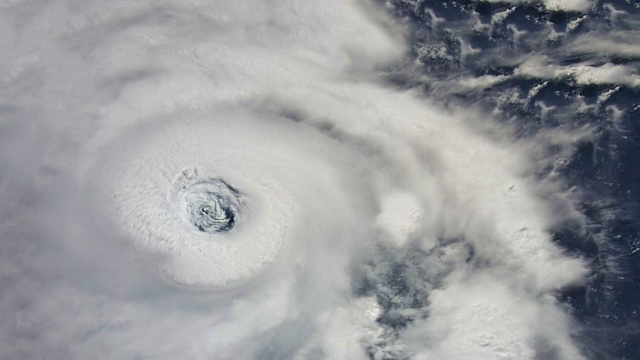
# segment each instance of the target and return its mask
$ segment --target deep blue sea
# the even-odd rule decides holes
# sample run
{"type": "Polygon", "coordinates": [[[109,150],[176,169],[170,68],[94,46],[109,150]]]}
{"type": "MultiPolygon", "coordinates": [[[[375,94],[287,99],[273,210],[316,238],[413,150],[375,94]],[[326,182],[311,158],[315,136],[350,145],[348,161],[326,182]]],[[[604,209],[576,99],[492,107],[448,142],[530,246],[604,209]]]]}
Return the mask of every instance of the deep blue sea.
{"type": "MultiPolygon", "coordinates": [[[[431,97],[448,106],[476,107],[491,113],[514,128],[521,138],[533,138],[549,130],[589,128],[595,136],[575,144],[575,153],[552,168],[540,169],[540,181],[551,175],[561,177],[567,187],[581,193],[579,210],[588,220],[587,227],[568,221],[554,231],[554,240],[570,253],[585,257],[593,268],[587,283],[561,292],[559,298],[568,305],[583,329],[576,337],[591,359],[640,359],[640,208],[640,83],[635,75],[610,70],[614,67],[636,70],[640,69],[640,3],[629,0],[597,1],[586,11],[553,11],[538,3],[481,2],[471,1],[389,1],[389,7],[411,30],[411,55],[406,63],[425,76],[419,81],[401,71],[389,75],[389,81],[398,86],[418,87],[431,97]],[[479,80],[470,85],[469,79],[479,80]]],[[[555,150],[551,146],[548,150],[551,156],[555,150]]]]}

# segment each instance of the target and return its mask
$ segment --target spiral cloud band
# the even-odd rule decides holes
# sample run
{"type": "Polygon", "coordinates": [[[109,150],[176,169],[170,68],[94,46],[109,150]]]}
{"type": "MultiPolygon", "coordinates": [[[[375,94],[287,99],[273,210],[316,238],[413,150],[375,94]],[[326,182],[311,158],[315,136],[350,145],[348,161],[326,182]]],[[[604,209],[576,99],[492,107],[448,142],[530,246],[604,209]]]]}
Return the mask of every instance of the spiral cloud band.
{"type": "MultiPolygon", "coordinates": [[[[14,194],[36,194],[29,209],[21,206],[23,198],[7,198],[18,215],[7,220],[2,229],[12,240],[11,257],[1,272],[13,290],[12,298],[2,302],[2,311],[17,318],[1,331],[0,358],[52,358],[167,359],[485,359],[582,358],[580,347],[573,338],[571,317],[554,296],[554,292],[582,282],[588,270],[584,261],[566,254],[550,237],[560,209],[572,208],[561,196],[551,196],[555,183],[532,181],[532,174],[549,159],[537,155],[550,142],[561,148],[574,134],[560,134],[538,142],[513,140],[512,133],[478,111],[438,108],[418,92],[384,84],[379,74],[401,62],[405,49],[404,29],[374,3],[355,1],[230,1],[198,2],[148,1],[77,4],[60,0],[25,16],[23,3],[2,4],[0,33],[17,33],[22,40],[11,45],[20,58],[2,60],[12,65],[10,84],[16,92],[5,95],[19,107],[27,102],[36,108],[20,114],[35,131],[35,143],[44,144],[47,154],[29,170],[30,184],[8,183],[14,194]],[[15,94],[32,81],[42,81],[42,90],[26,101],[15,94]],[[22,16],[45,26],[19,27],[8,19],[22,16]],[[48,56],[32,49],[48,48],[48,56]]],[[[1,159],[9,169],[23,169],[34,155],[1,159]]]]}

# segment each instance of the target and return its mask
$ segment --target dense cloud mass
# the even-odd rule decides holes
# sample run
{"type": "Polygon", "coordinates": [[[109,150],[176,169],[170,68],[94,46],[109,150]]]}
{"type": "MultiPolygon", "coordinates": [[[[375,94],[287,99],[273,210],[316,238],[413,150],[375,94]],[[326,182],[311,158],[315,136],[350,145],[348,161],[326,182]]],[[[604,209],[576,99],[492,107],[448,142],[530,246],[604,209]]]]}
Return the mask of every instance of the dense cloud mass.
{"type": "MultiPolygon", "coordinates": [[[[592,135],[589,127],[555,129],[530,137],[516,136],[517,129],[480,107],[444,106],[420,89],[387,81],[391,72],[416,79],[420,74],[406,59],[412,48],[409,24],[393,17],[392,5],[360,1],[82,1],[31,2],[15,0],[0,3],[0,238],[0,359],[585,359],[578,323],[557,293],[583,285],[590,273],[590,261],[555,242],[551,231],[565,221],[586,221],[575,206],[577,194],[552,172],[540,173],[574,154],[572,144],[592,135]]],[[[570,78],[575,82],[640,85],[640,77],[627,65],[585,64],[574,68],[538,54],[514,65],[513,76],[541,80],[570,78]]],[[[449,89],[479,89],[506,81],[507,74],[483,74],[449,83],[449,89]]],[[[590,1],[547,1],[539,6],[550,11],[587,11],[590,1]]],[[[584,39],[570,44],[572,53],[595,51],[584,39]]],[[[609,51],[630,52],[635,47],[613,48],[609,51]]],[[[595,45],[609,41],[596,37],[595,45]]]]}

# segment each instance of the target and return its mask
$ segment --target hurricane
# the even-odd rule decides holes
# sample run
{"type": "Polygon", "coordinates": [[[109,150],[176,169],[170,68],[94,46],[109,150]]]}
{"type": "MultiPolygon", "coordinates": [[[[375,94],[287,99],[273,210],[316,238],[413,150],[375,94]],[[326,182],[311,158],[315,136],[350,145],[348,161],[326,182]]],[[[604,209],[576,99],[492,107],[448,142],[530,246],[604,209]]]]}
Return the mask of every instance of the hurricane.
{"type": "Polygon", "coordinates": [[[640,7],[631,1],[572,0],[516,1],[311,0],[237,1],[31,1],[13,0],[0,2],[0,301],[0,359],[603,359],[640,357],[638,238],[638,115],[640,7]]]}

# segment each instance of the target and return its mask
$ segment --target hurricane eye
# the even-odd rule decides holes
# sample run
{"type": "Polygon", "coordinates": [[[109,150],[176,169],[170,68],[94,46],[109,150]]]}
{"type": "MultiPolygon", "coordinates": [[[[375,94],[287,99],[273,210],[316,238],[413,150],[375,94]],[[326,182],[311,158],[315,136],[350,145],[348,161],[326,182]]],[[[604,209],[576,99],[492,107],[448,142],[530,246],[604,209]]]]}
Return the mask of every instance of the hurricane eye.
{"type": "Polygon", "coordinates": [[[177,200],[179,203],[177,210],[188,225],[200,232],[212,234],[229,231],[233,229],[239,218],[242,206],[241,201],[241,194],[221,179],[213,178],[201,178],[191,175],[187,175],[180,181],[177,200]]]}

